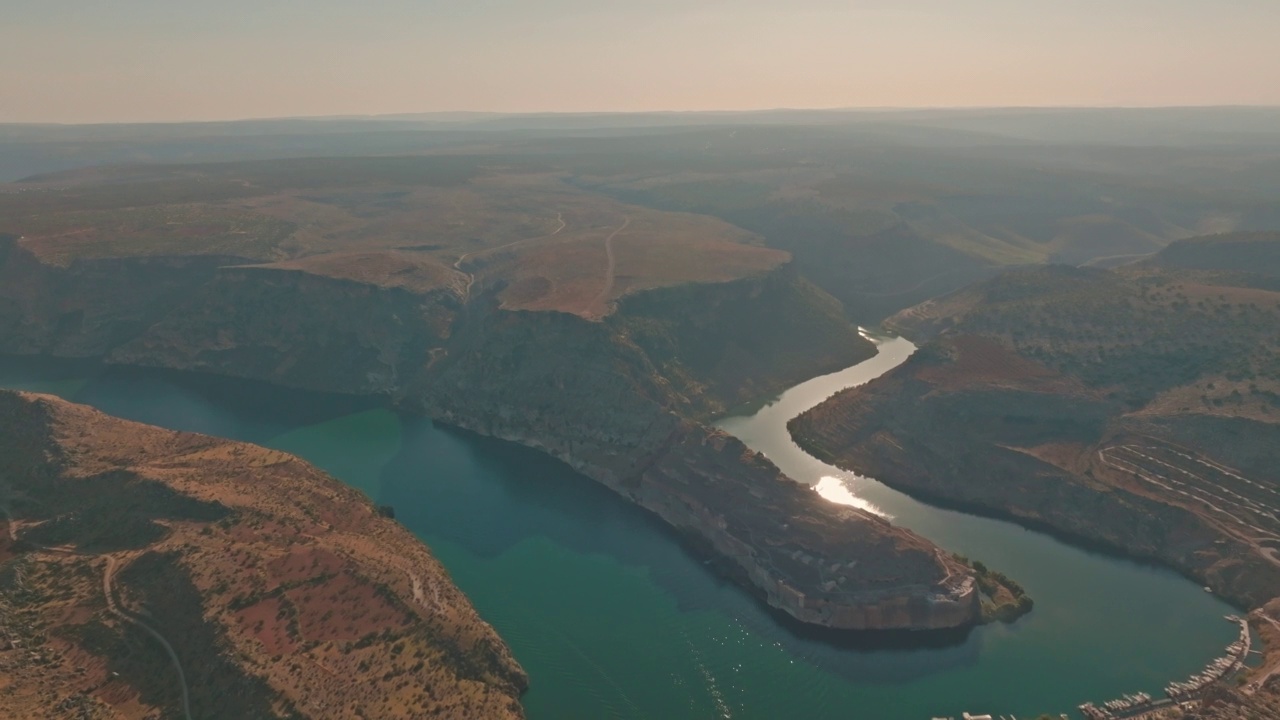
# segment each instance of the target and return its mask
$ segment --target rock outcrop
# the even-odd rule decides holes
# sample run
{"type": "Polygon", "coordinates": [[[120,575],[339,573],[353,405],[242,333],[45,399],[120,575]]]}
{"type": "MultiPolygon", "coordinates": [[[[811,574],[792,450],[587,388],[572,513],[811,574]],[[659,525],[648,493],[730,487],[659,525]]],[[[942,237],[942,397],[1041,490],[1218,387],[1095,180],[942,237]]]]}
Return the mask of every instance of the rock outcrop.
{"type": "Polygon", "coordinates": [[[1252,607],[1280,594],[1280,570],[1263,554],[1233,534],[1223,533],[1213,519],[1107,477],[1107,468],[1096,460],[1099,449],[1128,443],[1138,436],[1099,419],[1101,403],[1066,399],[1052,394],[999,390],[946,393],[916,378],[926,361],[911,361],[866,387],[840,394],[790,423],[794,439],[807,451],[835,465],[869,476],[920,497],[996,515],[1171,566],[1241,606],[1252,607]]]}

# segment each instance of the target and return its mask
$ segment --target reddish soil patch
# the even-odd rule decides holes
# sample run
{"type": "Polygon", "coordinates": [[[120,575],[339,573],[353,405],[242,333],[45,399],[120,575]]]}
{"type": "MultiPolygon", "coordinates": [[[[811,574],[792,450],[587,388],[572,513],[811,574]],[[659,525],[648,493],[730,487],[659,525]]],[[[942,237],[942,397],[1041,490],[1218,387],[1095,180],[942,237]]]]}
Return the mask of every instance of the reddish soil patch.
{"type": "Polygon", "coordinates": [[[1028,448],[1010,448],[1029,455],[1054,466],[1073,472],[1079,467],[1086,466],[1090,459],[1089,448],[1079,443],[1063,442],[1059,443],[1050,443],[1028,448]]]}
{"type": "Polygon", "coordinates": [[[298,624],[303,638],[309,641],[355,641],[369,634],[404,628],[410,623],[410,617],[386,600],[373,584],[349,573],[345,572],[319,586],[306,586],[287,591],[286,595],[298,610],[298,624]]]}
{"type": "MultiPolygon", "coordinates": [[[[129,423],[46,396],[0,393],[0,456],[6,440],[27,442],[39,430],[70,459],[60,479],[75,486],[76,500],[109,492],[99,507],[104,514],[144,508],[159,515],[170,532],[141,551],[112,555],[127,566],[150,554],[151,565],[136,566],[137,574],[117,576],[116,595],[125,606],[151,605],[168,640],[208,660],[184,669],[188,678],[203,678],[219,687],[241,687],[251,695],[224,696],[239,709],[226,717],[266,717],[281,703],[309,699],[340,714],[360,704],[369,718],[452,717],[456,707],[477,708],[474,717],[518,718],[518,695],[525,685],[524,675],[493,632],[454,589],[441,599],[441,618],[429,626],[411,609],[415,600],[403,582],[396,589],[365,578],[404,578],[403,564],[418,568],[428,582],[452,588],[425,548],[399,525],[378,515],[365,497],[284,453],[129,423]],[[173,506],[104,482],[114,467],[170,488],[179,497],[218,502],[232,511],[225,522],[196,522],[166,515],[173,506]],[[366,639],[358,656],[343,646],[339,670],[307,662],[306,640],[353,642],[366,639]],[[448,654],[446,642],[483,649],[494,664],[478,679],[469,659],[448,654]],[[384,646],[390,635],[417,659],[431,655],[439,661],[414,667],[384,646]],[[325,516],[354,529],[350,535],[315,519],[325,516]],[[239,680],[253,676],[267,684],[258,686],[239,680]],[[380,678],[406,676],[393,687],[380,678]],[[251,596],[252,607],[238,604],[251,596]]],[[[0,717],[47,719],[64,716],[50,700],[86,692],[110,706],[110,716],[138,720],[169,711],[150,703],[175,699],[171,662],[160,652],[115,657],[94,652],[125,650],[144,639],[106,611],[101,560],[70,553],[39,553],[40,567],[24,577],[36,592],[35,621],[49,630],[45,660],[37,666],[18,662],[15,673],[0,673],[0,717]],[[75,629],[99,621],[131,638],[125,646],[89,642],[75,629]]],[[[47,480],[43,468],[6,477],[22,493],[47,480]]],[[[16,555],[7,517],[0,525],[0,561],[16,555]]],[[[7,662],[17,657],[12,649],[0,653],[7,662]]],[[[201,685],[192,683],[194,705],[201,685]]]]}
{"type": "Polygon", "coordinates": [[[67,643],[64,649],[60,646],[59,650],[63,655],[66,665],[85,669],[80,678],[80,691],[86,691],[99,686],[108,681],[109,670],[107,660],[101,656],[90,653],[74,643],[67,643]]]}
{"type": "Polygon", "coordinates": [[[63,625],[76,626],[82,625],[87,623],[97,614],[98,609],[93,607],[82,605],[67,605],[58,618],[58,623],[63,625]]]}
{"type": "Polygon", "coordinates": [[[394,287],[422,293],[434,290],[460,286],[463,276],[458,272],[425,254],[390,251],[333,253],[260,266],[265,269],[306,272],[314,275],[354,281],[384,287],[394,287]]]}
{"type": "Polygon", "coordinates": [[[491,256],[482,271],[482,282],[491,283],[502,277],[507,286],[499,295],[504,309],[562,311],[596,320],[612,312],[612,303],[622,296],[644,290],[693,283],[722,283],[771,271],[789,260],[787,253],[751,244],[749,235],[704,217],[631,209],[601,216],[592,226],[580,226],[543,242],[521,245],[491,256]]]}
{"type": "Polygon", "coordinates": [[[318,535],[332,531],[358,533],[364,531],[374,516],[363,512],[353,512],[349,506],[344,506],[342,498],[335,498],[330,501],[320,504],[313,508],[315,516],[324,526],[314,530],[303,531],[318,535]]]}
{"type": "Polygon", "coordinates": [[[303,548],[292,550],[288,553],[267,563],[266,568],[269,577],[275,581],[275,587],[299,583],[325,575],[336,575],[345,568],[346,562],[331,551],[319,548],[303,548]]]}
{"type": "Polygon", "coordinates": [[[237,618],[248,633],[262,644],[267,655],[274,656],[294,653],[298,644],[288,629],[288,622],[292,613],[290,609],[280,597],[270,597],[235,614],[237,618]]]}
{"type": "Polygon", "coordinates": [[[552,282],[545,277],[539,276],[519,278],[509,285],[503,294],[504,303],[510,307],[518,307],[533,306],[539,299],[551,294],[554,289],[552,282]]]}
{"type": "Polygon", "coordinates": [[[108,680],[94,695],[107,704],[117,708],[135,703],[139,694],[135,688],[124,681],[117,678],[108,680]]]}

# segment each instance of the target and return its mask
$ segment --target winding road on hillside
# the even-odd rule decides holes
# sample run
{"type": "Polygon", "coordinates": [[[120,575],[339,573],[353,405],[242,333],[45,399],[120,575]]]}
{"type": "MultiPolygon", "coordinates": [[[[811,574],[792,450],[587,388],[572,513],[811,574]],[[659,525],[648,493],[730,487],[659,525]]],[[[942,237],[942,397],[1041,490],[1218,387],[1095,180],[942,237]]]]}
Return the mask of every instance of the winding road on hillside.
{"type": "Polygon", "coordinates": [[[118,558],[112,555],[106,555],[107,561],[103,576],[103,590],[109,611],[114,615],[124,621],[140,628],[146,632],[159,642],[168,655],[179,677],[182,698],[183,712],[186,720],[193,720],[190,708],[189,687],[180,661],[174,648],[162,634],[140,619],[125,611],[117,604],[114,594],[113,582],[118,558]]]}
{"type": "Polygon", "coordinates": [[[563,219],[562,212],[557,212],[556,220],[559,224],[558,228],[551,233],[531,238],[524,238],[497,247],[484,249],[465,253],[453,264],[453,269],[467,276],[467,282],[464,292],[464,302],[470,299],[470,293],[475,281],[475,275],[462,269],[462,265],[474,256],[487,253],[496,252],[518,245],[539,240],[549,239],[558,235],[567,227],[567,222],[563,219]]]}
{"type": "MultiPolygon", "coordinates": [[[[189,688],[185,674],[175,649],[161,633],[140,619],[122,609],[117,603],[114,593],[113,583],[118,561],[117,556],[106,554],[106,565],[104,569],[102,587],[109,612],[124,621],[142,629],[154,638],[165,650],[179,677],[184,717],[188,720],[193,720],[190,709],[189,688]]],[[[0,512],[5,518],[10,539],[13,543],[18,541],[18,522],[10,512],[6,504],[0,503],[0,512]]],[[[78,555],[92,557],[93,555],[72,549],[39,545],[32,543],[33,546],[42,551],[70,555],[78,555]]]]}

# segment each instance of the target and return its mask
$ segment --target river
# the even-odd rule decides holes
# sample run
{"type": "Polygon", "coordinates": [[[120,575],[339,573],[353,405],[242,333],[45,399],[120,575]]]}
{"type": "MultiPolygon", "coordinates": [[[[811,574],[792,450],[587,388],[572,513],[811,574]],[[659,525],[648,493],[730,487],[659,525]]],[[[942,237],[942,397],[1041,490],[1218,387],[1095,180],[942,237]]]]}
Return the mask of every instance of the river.
{"type": "Polygon", "coordinates": [[[1076,705],[1142,690],[1158,695],[1165,682],[1194,673],[1234,638],[1235,629],[1221,619],[1231,608],[1172,572],[1077,548],[1013,524],[931,507],[877,483],[823,464],[791,444],[784,423],[840,388],[870,380],[901,362],[914,349],[906,340],[886,339],[876,357],[847,370],[798,385],[774,401],[722,420],[720,425],[832,500],[863,505],[1017,579],[1036,600],[1035,611],[1020,621],[927,640],[891,635],[834,643],[794,634],[744,592],[722,581],[682,549],[661,523],[560,463],[528,449],[439,427],[425,419],[397,414],[374,403],[204,376],[114,368],[81,363],[1,359],[0,386],[59,394],[129,419],[246,440],[298,454],[396,510],[398,519],[427,543],[487,620],[502,634],[532,679],[524,704],[532,720],[615,718],[777,720],[781,718],[911,720],[970,711],[1034,716],[1042,712],[1073,712],[1076,705]]]}

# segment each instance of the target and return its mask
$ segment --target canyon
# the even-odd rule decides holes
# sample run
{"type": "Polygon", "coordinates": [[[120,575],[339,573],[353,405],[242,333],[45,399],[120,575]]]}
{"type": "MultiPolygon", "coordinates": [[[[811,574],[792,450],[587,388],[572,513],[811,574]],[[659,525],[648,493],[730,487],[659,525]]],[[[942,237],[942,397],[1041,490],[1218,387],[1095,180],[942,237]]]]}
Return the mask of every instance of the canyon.
{"type": "MultiPolygon", "coordinates": [[[[364,233],[337,220],[333,210],[402,192],[456,193],[433,186],[408,191],[335,189],[319,210],[313,198],[279,186],[252,202],[255,222],[244,220],[242,204],[200,210],[249,231],[224,230],[207,218],[190,232],[248,232],[227,244],[173,240],[101,254],[103,239],[71,246],[62,233],[42,235],[41,215],[19,219],[0,256],[0,352],[101,358],[110,363],[219,374],[326,392],[378,396],[447,424],[541,449],[653,512],[672,526],[694,551],[724,560],[723,569],[766,603],[800,621],[839,630],[925,630],[969,626],[981,618],[973,571],[919,536],[859,510],[834,506],[705,421],[715,414],[873,355],[875,349],[845,320],[838,302],[797,275],[786,253],[761,247],[751,237],[718,221],[625,206],[536,179],[471,181],[452,201],[535,204],[540,197],[559,198],[561,227],[507,212],[485,222],[513,227],[514,240],[493,232],[491,246],[460,253],[437,236],[429,246],[391,246],[383,227],[365,248],[332,249],[326,232],[364,233]],[[222,253],[232,247],[252,250],[237,259],[222,253]]],[[[149,236],[155,223],[190,211],[162,205],[143,218],[127,213],[122,243],[149,236]]],[[[98,185],[73,184],[76,193],[94,193],[98,185]]],[[[421,210],[405,202],[405,223],[421,210]]]]}

